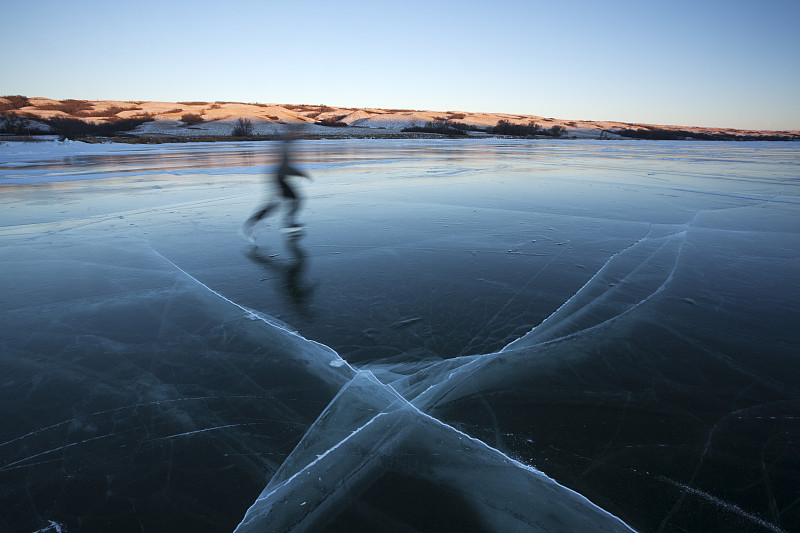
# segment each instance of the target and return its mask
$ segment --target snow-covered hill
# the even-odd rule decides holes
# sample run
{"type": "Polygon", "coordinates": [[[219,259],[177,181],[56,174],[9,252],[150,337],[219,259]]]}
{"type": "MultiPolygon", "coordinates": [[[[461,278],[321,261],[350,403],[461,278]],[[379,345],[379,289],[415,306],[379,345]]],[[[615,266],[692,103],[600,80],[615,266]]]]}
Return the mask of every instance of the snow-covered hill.
{"type": "MultiPolygon", "coordinates": [[[[776,132],[719,128],[637,124],[617,122],[548,118],[539,116],[455,111],[404,110],[368,108],[362,109],[330,106],[220,102],[191,102],[55,100],[41,97],[0,97],[0,110],[30,119],[77,118],[88,122],[99,123],[134,118],[153,119],[128,132],[135,135],[185,137],[230,136],[239,118],[251,121],[253,135],[270,135],[279,134],[290,125],[302,124],[307,135],[341,136],[400,135],[405,128],[424,125],[429,122],[455,123],[478,129],[493,128],[501,120],[514,124],[527,125],[533,122],[545,129],[563,126],[567,137],[588,138],[615,137],[611,131],[656,128],[660,131],[676,130],[707,134],[762,136],[781,135],[800,136],[800,131],[776,132]]],[[[482,135],[473,130],[470,135],[482,135]]]]}

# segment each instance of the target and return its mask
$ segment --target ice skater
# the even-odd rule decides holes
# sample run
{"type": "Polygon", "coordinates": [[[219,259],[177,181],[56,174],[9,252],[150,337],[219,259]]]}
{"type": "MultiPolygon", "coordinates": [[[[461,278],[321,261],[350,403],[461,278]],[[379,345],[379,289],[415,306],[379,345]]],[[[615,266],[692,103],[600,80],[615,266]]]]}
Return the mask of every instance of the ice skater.
{"type": "Polygon", "coordinates": [[[244,232],[250,240],[254,239],[252,228],[255,224],[268,216],[283,203],[288,203],[288,209],[285,216],[285,227],[290,230],[297,231],[302,230],[302,225],[298,224],[295,217],[301,206],[302,198],[287,180],[287,176],[300,176],[311,180],[311,176],[290,164],[290,145],[293,139],[292,135],[287,135],[282,142],[282,151],[281,162],[277,167],[273,176],[274,180],[275,191],[272,196],[263,207],[248,218],[244,225],[244,232]]]}

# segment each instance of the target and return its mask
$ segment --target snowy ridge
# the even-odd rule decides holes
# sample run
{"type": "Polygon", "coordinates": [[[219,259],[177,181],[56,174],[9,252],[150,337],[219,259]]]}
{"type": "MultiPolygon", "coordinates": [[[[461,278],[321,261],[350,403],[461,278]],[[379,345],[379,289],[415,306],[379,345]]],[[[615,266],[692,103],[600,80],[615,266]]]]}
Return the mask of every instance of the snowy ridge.
{"type": "Polygon", "coordinates": [[[724,128],[637,124],[613,121],[577,120],[519,114],[452,111],[365,108],[361,109],[331,106],[279,104],[253,104],[229,102],[128,102],[103,100],[87,101],[92,111],[101,115],[104,110],[108,115],[88,118],[80,114],[72,115],[57,108],[62,104],[57,100],[40,97],[28,98],[27,104],[14,112],[43,119],[58,118],[80,118],[93,122],[146,117],[155,120],[143,124],[133,131],[133,135],[183,137],[230,136],[237,120],[243,118],[251,121],[254,135],[278,135],[289,125],[303,125],[309,134],[331,137],[377,133],[397,134],[404,128],[423,125],[428,122],[445,121],[456,122],[479,128],[493,127],[501,120],[516,124],[535,122],[544,128],[560,126],[566,129],[568,135],[583,138],[599,138],[612,129],[644,128],[656,126],[660,129],[687,131],[710,134],[743,134],[757,136],[779,133],[799,136],[800,130],[777,132],[724,128]],[[325,121],[346,123],[349,128],[333,128],[322,125],[325,121]],[[201,121],[184,122],[185,115],[200,117],[201,121]]]}

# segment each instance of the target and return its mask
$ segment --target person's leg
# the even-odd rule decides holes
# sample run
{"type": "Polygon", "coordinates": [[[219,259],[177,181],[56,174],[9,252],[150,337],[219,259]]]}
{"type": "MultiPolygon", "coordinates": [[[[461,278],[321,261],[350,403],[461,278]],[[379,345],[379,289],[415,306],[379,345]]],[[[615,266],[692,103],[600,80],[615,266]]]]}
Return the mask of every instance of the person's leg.
{"type": "Polygon", "coordinates": [[[259,221],[266,217],[278,206],[279,202],[273,200],[266,204],[263,208],[252,215],[248,220],[248,222],[252,221],[254,223],[259,221]]]}
{"type": "Polygon", "coordinates": [[[256,223],[265,218],[280,204],[277,201],[273,200],[265,204],[263,208],[256,212],[247,219],[244,225],[248,233],[256,223]]]}
{"type": "Polygon", "coordinates": [[[297,225],[295,218],[296,213],[298,212],[300,207],[301,201],[299,197],[296,196],[287,200],[289,203],[289,209],[285,218],[287,227],[291,227],[297,225]]]}

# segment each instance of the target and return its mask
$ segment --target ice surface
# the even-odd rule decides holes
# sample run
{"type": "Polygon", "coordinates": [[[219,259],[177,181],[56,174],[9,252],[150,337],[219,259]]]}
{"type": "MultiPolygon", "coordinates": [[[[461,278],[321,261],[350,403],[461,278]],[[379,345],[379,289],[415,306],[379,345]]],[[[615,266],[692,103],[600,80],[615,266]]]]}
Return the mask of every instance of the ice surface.
{"type": "Polygon", "coordinates": [[[239,237],[239,227],[262,199],[264,166],[275,162],[269,142],[141,146],[52,143],[0,145],[0,275],[2,334],[0,361],[0,531],[347,531],[375,529],[429,531],[794,531],[800,529],[798,305],[800,265],[800,149],[789,143],[493,141],[304,141],[295,156],[316,181],[304,183],[306,235],[292,239],[276,231],[277,218],[258,226],[255,245],[239,237]]]}

